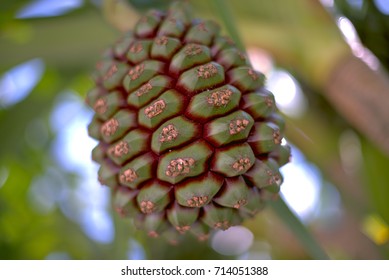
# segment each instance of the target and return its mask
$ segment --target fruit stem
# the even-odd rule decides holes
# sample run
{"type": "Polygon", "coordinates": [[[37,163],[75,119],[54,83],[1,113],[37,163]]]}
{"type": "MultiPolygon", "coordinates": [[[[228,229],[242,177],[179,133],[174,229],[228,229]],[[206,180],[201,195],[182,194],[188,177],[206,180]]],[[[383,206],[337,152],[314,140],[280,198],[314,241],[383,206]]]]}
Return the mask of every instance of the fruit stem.
{"type": "Polygon", "coordinates": [[[275,201],[272,201],[269,203],[274,211],[280,218],[289,228],[295,235],[305,249],[310,255],[313,259],[322,260],[328,260],[329,258],[325,251],[319,245],[312,235],[307,229],[296,215],[292,211],[281,197],[275,201]]]}

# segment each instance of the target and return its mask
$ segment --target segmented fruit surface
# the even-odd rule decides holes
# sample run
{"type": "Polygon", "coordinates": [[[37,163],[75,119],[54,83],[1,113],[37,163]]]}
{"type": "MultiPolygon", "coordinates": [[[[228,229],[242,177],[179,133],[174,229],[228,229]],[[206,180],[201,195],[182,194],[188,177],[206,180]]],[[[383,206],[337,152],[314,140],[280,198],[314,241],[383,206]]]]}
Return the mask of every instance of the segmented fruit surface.
{"type": "Polygon", "coordinates": [[[262,209],[266,198],[279,192],[282,179],[279,168],[288,161],[290,149],[282,144],[284,125],[277,111],[273,94],[264,88],[264,75],[254,70],[250,65],[245,54],[238,50],[230,39],[220,35],[220,27],[213,21],[193,20],[186,9],[176,4],[166,13],[158,11],[150,11],[139,20],[133,31],[127,33],[106,52],[96,66],[94,77],[97,86],[87,94],[87,102],[96,113],[88,127],[89,135],[99,141],[92,153],[92,159],[100,164],[98,178],[101,183],[112,188],[114,207],[121,216],[135,218],[135,224],[153,237],[163,235],[174,243],[183,233],[190,232],[201,240],[205,240],[211,229],[226,229],[241,222],[244,218],[252,216],[262,209]]]}

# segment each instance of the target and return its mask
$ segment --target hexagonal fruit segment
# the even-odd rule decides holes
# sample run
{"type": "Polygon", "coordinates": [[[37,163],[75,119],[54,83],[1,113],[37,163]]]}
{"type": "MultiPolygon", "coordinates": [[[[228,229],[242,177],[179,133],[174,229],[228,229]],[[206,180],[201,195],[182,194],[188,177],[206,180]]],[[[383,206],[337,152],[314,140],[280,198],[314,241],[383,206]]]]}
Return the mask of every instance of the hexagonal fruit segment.
{"type": "Polygon", "coordinates": [[[206,64],[201,65],[188,70],[181,74],[177,82],[177,87],[189,94],[193,94],[197,92],[205,90],[214,88],[222,84],[225,80],[224,71],[223,67],[215,62],[211,62],[206,64]]]}
{"type": "Polygon", "coordinates": [[[113,90],[119,86],[122,82],[126,74],[129,70],[128,66],[124,63],[112,62],[111,66],[110,66],[102,77],[102,83],[103,87],[110,91],[113,90]]]}
{"type": "Polygon", "coordinates": [[[236,176],[238,177],[226,178],[225,177],[225,181],[221,190],[213,200],[213,201],[222,206],[234,208],[239,209],[247,204],[249,197],[250,191],[250,187],[247,185],[242,176],[236,176]]]}
{"type": "Polygon", "coordinates": [[[163,17],[163,15],[161,12],[154,10],[148,12],[144,15],[141,18],[136,24],[134,28],[134,31],[137,36],[143,38],[151,37],[155,34],[158,27],[163,17]]]}
{"type": "Polygon", "coordinates": [[[289,145],[285,144],[286,145],[281,145],[277,147],[276,148],[276,149],[269,154],[270,157],[276,160],[279,166],[281,167],[286,164],[290,162],[291,158],[291,148],[289,145]]]}
{"type": "Polygon", "coordinates": [[[103,163],[102,163],[98,171],[98,179],[101,184],[112,188],[116,187],[118,185],[117,176],[119,169],[111,164],[105,162],[103,163]]]}
{"type": "Polygon", "coordinates": [[[227,75],[229,83],[230,83],[236,87],[243,93],[256,90],[257,89],[261,88],[264,84],[265,78],[264,74],[261,73],[254,70],[249,66],[243,66],[235,68],[234,68],[229,71],[228,71],[227,75]]]}
{"type": "Polygon", "coordinates": [[[209,203],[222,186],[223,182],[223,177],[216,174],[212,172],[207,172],[207,173],[197,178],[191,179],[179,184],[175,188],[175,196],[178,203],[183,206],[190,207],[201,207],[209,203]]]}
{"type": "Polygon", "coordinates": [[[167,16],[160,26],[159,29],[157,33],[158,36],[166,36],[179,38],[184,34],[185,30],[185,26],[182,20],[179,19],[174,17],[174,14],[172,15],[167,16]]]}
{"type": "Polygon", "coordinates": [[[279,167],[276,161],[271,158],[264,160],[259,160],[257,159],[254,165],[248,172],[243,175],[248,180],[255,186],[260,189],[263,189],[273,193],[278,193],[283,180],[281,173],[279,171],[279,167]]]}
{"type": "Polygon", "coordinates": [[[139,215],[135,218],[134,223],[136,227],[136,228],[146,231],[149,237],[158,238],[163,232],[169,228],[169,224],[166,220],[164,212],[155,212],[157,213],[153,213],[146,215],[139,215]]]}
{"type": "Polygon", "coordinates": [[[241,95],[240,91],[234,87],[230,85],[226,85],[212,90],[208,90],[193,96],[187,108],[187,115],[195,119],[204,121],[205,120],[226,114],[236,108],[239,104],[240,99],[241,95]]]}
{"type": "Polygon", "coordinates": [[[159,212],[165,209],[165,208],[170,202],[170,198],[169,193],[172,187],[165,183],[161,182],[157,180],[153,180],[143,185],[137,196],[137,202],[140,209],[144,214],[150,214],[155,212],[159,212]]]}
{"type": "Polygon", "coordinates": [[[150,58],[149,57],[150,49],[153,41],[151,40],[139,40],[132,42],[131,46],[130,46],[126,55],[126,57],[130,63],[135,64],[137,64],[150,58]]]}
{"type": "Polygon", "coordinates": [[[126,59],[125,58],[125,56],[128,50],[132,43],[133,42],[136,40],[132,31],[127,31],[120,39],[116,41],[113,47],[113,52],[116,58],[117,58],[120,60],[126,59]]]}
{"type": "Polygon", "coordinates": [[[94,110],[96,114],[99,118],[103,120],[107,120],[108,118],[112,117],[112,115],[118,111],[120,107],[123,107],[125,103],[123,99],[122,95],[119,91],[115,91],[108,94],[104,95],[100,97],[94,102],[93,107],[94,110]]]}
{"type": "Polygon", "coordinates": [[[125,133],[133,128],[137,125],[136,120],[136,115],[134,112],[126,110],[122,110],[117,113],[111,118],[102,124],[100,128],[101,135],[105,142],[110,143],[122,137],[125,133]]]}
{"type": "Polygon", "coordinates": [[[232,68],[234,68],[247,65],[248,61],[246,55],[237,49],[235,48],[229,48],[225,50],[223,50],[217,55],[216,60],[217,62],[223,66],[226,71],[232,68]]]}
{"type": "Polygon", "coordinates": [[[267,153],[272,151],[276,149],[280,145],[282,140],[282,136],[278,127],[276,124],[269,122],[255,122],[253,129],[253,131],[250,135],[247,141],[250,145],[256,155],[267,153]]]}
{"type": "Polygon", "coordinates": [[[184,105],[184,98],[182,94],[175,90],[168,90],[162,94],[159,98],[139,110],[138,117],[139,124],[140,124],[148,128],[155,128],[163,122],[168,119],[176,115],[183,109],[184,105]]]}
{"type": "Polygon", "coordinates": [[[226,230],[230,227],[241,223],[241,218],[239,215],[237,210],[232,208],[221,207],[214,204],[209,204],[204,207],[204,215],[201,220],[206,224],[212,228],[217,229],[226,230]]]}
{"type": "Polygon", "coordinates": [[[134,217],[140,213],[139,209],[136,204],[135,199],[134,199],[137,193],[137,191],[124,187],[119,187],[115,189],[113,196],[113,207],[116,212],[122,217],[134,217]]]}
{"type": "Polygon", "coordinates": [[[160,154],[169,149],[180,146],[199,137],[200,133],[200,128],[199,124],[194,123],[182,116],[178,116],[163,123],[153,134],[151,144],[151,148],[155,153],[160,154]]]}
{"type": "Polygon", "coordinates": [[[127,186],[134,189],[138,187],[142,183],[152,178],[153,178],[153,170],[155,169],[156,161],[154,157],[151,153],[147,153],[140,156],[134,159],[127,164],[121,168],[119,175],[119,180],[122,185],[127,186]]]}
{"type": "Polygon", "coordinates": [[[196,176],[201,174],[208,168],[207,161],[212,154],[212,149],[205,141],[201,140],[193,143],[177,150],[165,154],[161,156],[159,162],[158,166],[157,173],[159,179],[170,183],[175,184],[181,181],[186,178],[196,176]]]}
{"type": "Polygon", "coordinates": [[[168,89],[172,87],[172,79],[167,76],[158,75],[154,77],[148,81],[136,90],[130,93],[127,100],[128,104],[136,107],[137,108],[143,106],[152,100],[156,98],[159,94],[168,89]]]}
{"type": "Polygon", "coordinates": [[[275,100],[273,94],[265,89],[261,89],[260,91],[255,92],[246,94],[242,96],[242,104],[241,108],[247,112],[256,120],[261,120],[265,119],[276,110],[275,100]]]}
{"type": "Polygon", "coordinates": [[[184,40],[185,42],[196,43],[204,45],[210,45],[212,42],[213,38],[217,35],[220,30],[220,26],[216,23],[213,21],[208,20],[199,23],[191,27],[185,36],[184,40]]]}
{"type": "Polygon", "coordinates": [[[222,146],[235,141],[242,140],[247,138],[254,123],[253,119],[250,115],[243,111],[239,110],[226,116],[215,119],[209,122],[204,125],[204,138],[215,146],[217,147],[222,146]]]}
{"type": "Polygon", "coordinates": [[[265,205],[264,199],[263,198],[259,189],[254,187],[249,188],[247,203],[239,208],[239,212],[242,217],[247,218],[245,217],[250,218],[254,217],[257,213],[264,209],[265,205]]]}
{"type": "Polygon", "coordinates": [[[121,139],[115,143],[111,145],[108,149],[108,155],[110,159],[118,165],[121,165],[135,156],[139,154],[148,150],[148,145],[150,134],[142,129],[134,129],[127,134],[121,139]]]}
{"type": "Polygon", "coordinates": [[[186,232],[191,229],[191,225],[196,221],[199,215],[199,208],[192,208],[180,206],[178,203],[174,203],[171,208],[167,210],[167,216],[168,220],[178,232],[182,234],[186,232]]]}
{"type": "Polygon", "coordinates": [[[127,75],[124,77],[123,84],[125,90],[129,93],[141,86],[143,84],[147,83],[150,79],[159,74],[163,72],[165,66],[162,62],[154,60],[147,60],[136,65],[127,71],[127,75]]]}
{"type": "Polygon", "coordinates": [[[155,38],[151,50],[151,56],[153,59],[170,60],[175,53],[180,49],[181,45],[181,43],[179,39],[164,36],[160,36],[160,37],[155,38]]]}
{"type": "Polygon", "coordinates": [[[233,145],[223,148],[216,149],[210,166],[211,170],[222,174],[227,177],[232,177],[240,175],[246,173],[253,165],[255,161],[255,157],[253,151],[247,143],[243,143],[241,144],[233,145]]]}
{"type": "Polygon", "coordinates": [[[189,69],[192,67],[206,63],[211,61],[211,57],[209,48],[203,45],[195,44],[191,43],[185,45],[181,50],[174,55],[172,59],[170,64],[169,71],[174,77],[180,74],[184,71],[189,69]]]}

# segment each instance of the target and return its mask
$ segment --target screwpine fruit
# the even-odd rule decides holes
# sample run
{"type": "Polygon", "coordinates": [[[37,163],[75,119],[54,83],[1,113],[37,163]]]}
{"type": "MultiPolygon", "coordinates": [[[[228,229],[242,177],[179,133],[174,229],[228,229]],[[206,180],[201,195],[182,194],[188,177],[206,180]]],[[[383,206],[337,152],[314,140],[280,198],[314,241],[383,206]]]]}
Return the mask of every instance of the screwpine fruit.
{"type": "Polygon", "coordinates": [[[137,22],[133,31],[126,34],[105,52],[93,75],[96,85],[88,94],[86,101],[95,112],[94,116],[88,128],[89,135],[99,142],[92,152],[92,159],[99,164],[98,178],[101,183],[112,188],[113,207],[121,216],[133,218],[136,226],[152,237],[163,236],[175,244],[184,233],[190,232],[200,240],[205,240],[212,229],[227,229],[242,222],[245,218],[254,216],[262,208],[267,199],[273,199],[279,191],[283,179],[278,168],[288,162],[290,154],[289,146],[281,144],[284,132],[284,123],[276,107],[273,94],[264,87],[265,76],[251,67],[245,54],[239,51],[230,38],[219,35],[220,27],[212,21],[192,19],[187,8],[178,3],[172,5],[166,13],[154,10],[147,13],[137,22]]]}

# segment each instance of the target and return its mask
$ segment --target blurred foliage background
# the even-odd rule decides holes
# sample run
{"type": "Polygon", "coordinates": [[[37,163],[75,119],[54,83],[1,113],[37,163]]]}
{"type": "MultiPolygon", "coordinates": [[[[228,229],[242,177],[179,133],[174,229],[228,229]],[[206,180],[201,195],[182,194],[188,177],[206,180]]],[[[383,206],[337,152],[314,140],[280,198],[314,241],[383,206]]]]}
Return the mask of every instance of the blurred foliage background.
{"type": "MultiPolygon", "coordinates": [[[[198,244],[194,238],[187,237],[181,245],[173,247],[162,240],[151,239],[136,231],[130,221],[120,219],[111,209],[108,189],[99,186],[96,176],[97,167],[90,159],[90,152],[96,143],[87,136],[86,126],[92,115],[83,101],[92,83],[89,75],[104,48],[116,40],[121,33],[113,26],[123,29],[131,27],[143,11],[149,8],[166,8],[170,1],[146,0],[117,1],[79,0],[54,1],[46,0],[5,0],[0,3],[0,259],[255,259],[307,259],[311,257],[285,224],[269,207],[252,220],[246,221],[243,226],[215,234],[208,242],[198,244]]],[[[218,9],[229,9],[255,68],[264,72],[268,78],[268,87],[274,92],[278,104],[286,119],[288,140],[293,146],[293,160],[281,170],[286,178],[281,195],[330,256],[335,259],[389,259],[389,154],[384,141],[379,142],[351,119],[358,119],[358,111],[343,112],[336,99],[327,98],[334,89],[333,76],[341,75],[338,64],[353,55],[368,65],[363,71],[351,74],[351,81],[362,79],[364,74],[380,78],[382,94],[378,102],[389,103],[389,86],[387,72],[389,68],[389,2],[385,0],[261,0],[221,1],[226,7],[217,6],[214,1],[190,1],[196,16],[218,19],[218,9]]],[[[353,86],[340,80],[344,92],[353,86]]],[[[389,127],[382,126],[381,133],[389,133],[389,127]]]]}

